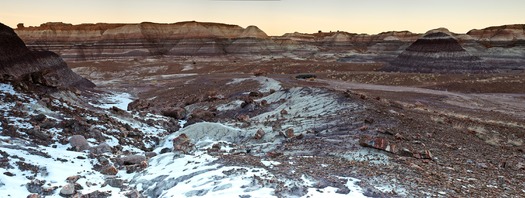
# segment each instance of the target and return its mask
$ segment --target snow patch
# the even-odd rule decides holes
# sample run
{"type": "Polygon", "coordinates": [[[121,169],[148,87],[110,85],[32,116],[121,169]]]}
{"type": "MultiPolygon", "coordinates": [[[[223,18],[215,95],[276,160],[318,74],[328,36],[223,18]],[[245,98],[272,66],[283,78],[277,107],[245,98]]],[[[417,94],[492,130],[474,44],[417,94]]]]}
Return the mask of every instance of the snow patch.
{"type": "Polygon", "coordinates": [[[133,101],[133,97],[128,93],[121,92],[123,93],[115,93],[103,96],[99,104],[89,103],[93,106],[105,109],[109,109],[113,107],[114,106],[118,108],[123,110],[127,110],[127,105],[133,101]]]}

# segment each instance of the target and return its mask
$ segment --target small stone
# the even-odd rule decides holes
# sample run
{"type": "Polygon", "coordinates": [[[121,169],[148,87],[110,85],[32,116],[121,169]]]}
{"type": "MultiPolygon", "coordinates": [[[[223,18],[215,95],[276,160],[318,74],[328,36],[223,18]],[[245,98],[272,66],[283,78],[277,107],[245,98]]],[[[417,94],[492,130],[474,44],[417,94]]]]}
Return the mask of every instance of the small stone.
{"type": "Polygon", "coordinates": [[[418,165],[417,165],[413,163],[412,164],[411,162],[410,167],[418,170],[423,171],[424,169],[418,165]]]}
{"type": "Polygon", "coordinates": [[[281,115],[288,115],[288,111],[284,109],[283,108],[280,112],[281,115]]]}
{"type": "Polygon", "coordinates": [[[254,137],[254,139],[262,139],[264,137],[265,133],[263,129],[259,129],[256,133],[254,137]]]}
{"type": "Polygon", "coordinates": [[[294,131],[293,128],[289,128],[286,130],[286,134],[285,134],[287,138],[292,138],[296,135],[294,135],[294,131]]]}
{"type": "Polygon", "coordinates": [[[41,195],[37,194],[31,194],[26,197],[27,198],[41,198],[41,195]]]}
{"type": "Polygon", "coordinates": [[[243,114],[238,116],[237,115],[237,120],[241,122],[249,122],[250,118],[248,115],[243,114]]]}
{"type": "Polygon", "coordinates": [[[256,98],[261,97],[264,95],[260,92],[258,91],[257,91],[253,91],[249,93],[249,96],[252,97],[258,97],[256,98]]]}
{"type": "Polygon", "coordinates": [[[80,177],[79,175],[73,175],[75,176],[70,176],[67,178],[66,179],[67,182],[70,183],[76,183],[80,177]]]}

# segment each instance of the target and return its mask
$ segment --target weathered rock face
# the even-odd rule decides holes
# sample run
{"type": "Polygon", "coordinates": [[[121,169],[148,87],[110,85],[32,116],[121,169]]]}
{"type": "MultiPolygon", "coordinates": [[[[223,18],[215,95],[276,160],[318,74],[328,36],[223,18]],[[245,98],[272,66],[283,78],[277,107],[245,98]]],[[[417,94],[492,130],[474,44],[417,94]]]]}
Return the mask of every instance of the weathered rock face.
{"type": "Polygon", "coordinates": [[[235,25],[231,25],[215,23],[185,22],[167,24],[145,23],[136,24],[87,24],[75,25],[60,23],[47,23],[37,27],[26,27],[15,30],[31,48],[55,51],[68,60],[79,60],[103,58],[118,58],[167,55],[214,55],[252,53],[258,53],[263,54],[277,52],[281,50],[265,33],[255,26],[250,26],[245,29],[235,25]]]}
{"type": "Polygon", "coordinates": [[[413,43],[392,62],[392,66],[387,70],[422,72],[451,72],[468,71],[481,70],[486,69],[481,66],[480,58],[469,53],[464,49],[456,38],[455,39],[447,29],[439,29],[437,30],[432,30],[413,43]]]}
{"type": "Polygon", "coordinates": [[[82,87],[91,87],[95,85],[71,71],[63,60],[55,53],[47,51],[32,51],[27,48],[24,43],[11,28],[0,23],[0,79],[7,80],[25,80],[34,83],[50,87],[69,87],[73,86],[82,87]]]}

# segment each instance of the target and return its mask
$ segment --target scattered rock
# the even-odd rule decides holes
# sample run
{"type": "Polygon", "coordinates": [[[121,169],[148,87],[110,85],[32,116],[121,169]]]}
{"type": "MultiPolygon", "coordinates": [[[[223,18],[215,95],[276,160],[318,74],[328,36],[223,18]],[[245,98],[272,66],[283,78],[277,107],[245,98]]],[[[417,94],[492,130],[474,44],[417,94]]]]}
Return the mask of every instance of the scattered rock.
{"type": "Polygon", "coordinates": [[[39,114],[37,115],[32,117],[32,121],[33,120],[40,123],[44,121],[45,119],[46,121],[46,116],[43,114],[39,114]]]}
{"type": "Polygon", "coordinates": [[[117,159],[117,162],[121,165],[134,165],[139,164],[144,161],[147,161],[146,157],[141,155],[130,155],[128,156],[122,157],[117,159]]]}
{"type": "Polygon", "coordinates": [[[105,175],[115,175],[119,172],[118,171],[113,165],[109,165],[104,167],[100,170],[100,174],[101,173],[105,175]]]}
{"type": "Polygon", "coordinates": [[[41,194],[43,191],[43,187],[42,187],[45,183],[45,181],[40,181],[42,180],[35,179],[26,184],[26,188],[30,193],[34,193],[41,194]]]}
{"type": "Polygon", "coordinates": [[[364,131],[368,130],[369,127],[366,125],[363,126],[359,128],[360,131],[364,131]]]}
{"type": "Polygon", "coordinates": [[[373,124],[375,120],[372,118],[365,118],[364,121],[365,124],[373,124]]]}
{"type": "Polygon", "coordinates": [[[178,120],[185,119],[187,115],[187,111],[183,108],[179,107],[174,107],[176,108],[171,108],[165,109],[161,111],[162,115],[169,117],[171,117],[178,120]]]}
{"type": "Polygon", "coordinates": [[[135,189],[133,189],[129,191],[124,193],[124,197],[125,196],[128,198],[143,198],[143,197],[140,192],[135,189]]]}
{"type": "Polygon", "coordinates": [[[289,128],[287,129],[285,134],[286,138],[293,138],[295,136],[293,128],[289,128]]]}
{"type": "Polygon", "coordinates": [[[90,148],[89,144],[85,138],[84,136],[80,135],[74,135],[70,137],[69,142],[71,146],[72,146],[74,150],[79,151],[87,150],[90,148]]]}
{"type": "Polygon", "coordinates": [[[60,191],[60,196],[67,197],[71,196],[72,195],[76,192],[75,189],[75,185],[71,183],[66,183],[68,184],[64,185],[60,191]]]}
{"type": "Polygon", "coordinates": [[[99,146],[92,147],[89,149],[91,153],[95,154],[112,153],[112,147],[108,144],[104,142],[103,142],[98,145],[99,146]]]}
{"type": "Polygon", "coordinates": [[[396,145],[392,144],[387,140],[383,138],[377,137],[373,138],[365,135],[360,137],[359,143],[361,146],[373,148],[377,149],[382,150],[393,153],[397,153],[398,150],[396,145]]]}
{"type": "Polygon", "coordinates": [[[42,196],[38,194],[31,194],[26,197],[27,198],[41,198],[42,196]]]}
{"type": "Polygon", "coordinates": [[[113,187],[118,188],[122,188],[124,185],[124,180],[118,178],[114,176],[107,176],[105,180],[105,184],[110,186],[113,187]]]}
{"type": "Polygon", "coordinates": [[[193,150],[194,146],[194,145],[186,134],[183,133],[174,139],[173,140],[173,147],[174,151],[178,151],[184,153],[184,154],[188,154],[193,150]]]}
{"type": "Polygon", "coordinates": [[[127,109],[129,111],[141,111],[146,109],[150,107],[150,103],[144,100],[138,99],[128,104],[127,109]]]}
{"type": "Polygon", "coordinates": [[[245,108],[249,105],[254,103],[254,102],[253,98],[249,97],[243,97],[242,99],[243,101],[240,106],[241,108],[245,108]]]}
{"type": "Polygon", "coordinates": [[[288,115],[288,111],[284,109],[283,108],[280,112],[281,115],[288,115]]]}
{"type": "Polygon", "coordinates": [[[73,183],[73,184],[77,182],[75,181],[79,181],[77,180],[81,178],[80,177],[79,175],[73,175],[75,176],[70,176],[67,178],[66,179],[67,182],[69,183],[73,183]]]}
{"type": "Polygon", "coordinates": [[[237,120],[241,122],[249,122],[250,118],[248,115],[244,114],[237,116],[237,120]]]}
{"type": "Polygon", "coordinates": [[[148,159],[156,156],[158,154],[154,152],[146,152],[145,155],[148,159]]]}
{"type": "Polygon", "coordinates": [[[412,164],[411,162],[410,167],[416,169],[420,171],[424,171],[424,169],[418,165],[417,165],[413,163],[412,164]]]}
{"type": "Polygon", "coordinates": [[[257,91],[253,91],[249,93],[249,96],[252,97],[257,98],[265,96],[261,93],[262,92],[257,91]]]}
{"type": "Polygon", "coordinates": [[[115,106],[112,106],[110,109],[110,111],[114,113],[114,114],[121,115],[125,115],[127,112],[126,111],[115,106]]]}
{"type": "Polygon", "coordinates": [[[92,192],[81,196],[81,198],[107,198],[112,196],[111,191],[107,191],[105,192],[97,190],[92,192]]]}
{"type": "Polygon", "coordinates": [[[207,110],[197,109],[195,110],[194,110],[190,116],[190,119],[198,121],[210,121],[216,116],[215,113],[212,112],[207,110]]]}
{"type": "Polygon", "coordinates": [[[254,137],[254,139],[262,139],[264,137],[265,133],[263,129],[259,129],[256,133],[254,137]]]}

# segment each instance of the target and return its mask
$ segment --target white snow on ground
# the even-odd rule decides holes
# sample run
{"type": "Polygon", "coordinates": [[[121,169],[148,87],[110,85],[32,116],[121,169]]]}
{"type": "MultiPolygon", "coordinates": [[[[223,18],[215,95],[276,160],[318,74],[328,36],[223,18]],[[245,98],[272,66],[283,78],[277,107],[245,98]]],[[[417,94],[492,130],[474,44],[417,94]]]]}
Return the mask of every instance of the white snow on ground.
{"type": "Polygon", "coordinates": [[[206,197],[236,197],[239,195],[249,195],[253,197],[272,197],[274,189],[254,186],[253,183],[256,177],[261,177],[263,178],[272,177],[265,169],[237,167],[236,166],[226,167],[220,165],[214,162],[215,158],[200,151],[192,155],[185,155],[181,157],[177,157],[175,153],[166,153],[155,157],[150,160],[150,166],[143,172],[136,175],[132,181],[139,190],[145,190],[148,196],[152,197],[156,196],[161,197],[189,197],[193,196],[206,197]]]}
{"type": "Polygon", "coordinates": [[[89,103],[92,105],[99,108],[108,109],[113,107],[114,106],[120,108],[118,109],[126,110],[129,103],[133,102],[133,98],[129,93],[125,93],[124,92],[120,93],[106,94],[102,99],[99,104],[89,103]]]}
{"type": "Polygon", "coordinates": [[[0,89],[1,93],[0,94],[2,95],[6,95],[3,93],[8,93],[12,95],[16,94],[16,92],[14,90],[13,86],[9,84],[0,83],[0,89]]]}
{"type": "MultiPolygon", "coordinates": [[[[60,186],[67,184],[66,177],[78,175],[85,178],[77,182],[83,185],[82,193],[88,193],[97,190],[111,190],[115,196],[121,191],[117,188],[113,188],[109,186],[101,187],[104,182],[104,176],[96,171],[92,171],[92,167],[91,162],[85,153],[68,151],[63,148],[55,148],[39,146],[33,149],[47,153],[52,157],[48,158],[33,154],[19,148],[6,148],[6,146],[17,146],[10,144],[2,143],[0,150],[5,152],[12,156],[17,156],[25,159],[23,162],[38,166],[41,170],[44,168],[48,171],[39,171],[42,172],[47,172],[47,175],[40,173],[36,175],[35,179],[46,181],[43,187],[60,186]],[[84,183],[87,181],[98,185],[89,187],[84,183]],[[57,158],[66,159],[66,162],[58,161],[57,158]],[[77,159],[78,155],[85,159],[77,159]]],[[[16,175],[10,177],[0,173],[0,181],[5,185],[0,187],[0,195],[8,197],[26,197],[29,193],[24,185],[29,181],[26,177],[34,174],[30,172],[20,170],[14,160],[10,160],[9,164],[15,168],[9,169],[3,169],[2,173],[7,171],[16,175]]],[[[59,197],[60,188],[58,188],[53,195],[46,197],[59,197]]]]}
{"type": "Polygon", "coordinates": [[[237,78],[232,80],[231,82],[227,83],[227,85],[233,84],[237,84],[244,81],[249,80],[253,80],[258,82],[262,85],[261,86],[259,90],[261,92],[269,92],[271,89],[276,90],[276,91],[281,89],[282,87],[279,81],[274,80],[274,79],[262,76],[256,76],[258,77],[242,78],[237,78]]]}
{"type": "MultiPolygon", "coordinates": [[[[346,184],[344,185],[351,191],[347,194],[343,194],[337,193],[335,192],[339,189],[337,188],[328,186],[328,187],[320,189],[318,188],[309,188],[307,194],[302,197],[305,198],[328,197],[332,198],[347,197],[357,198],[360,197],[367,197],[363,195],[363,189],[359,186],[357,184],[360,180],[355,178],[347,177],[339,177],[339,179],[343,179],[347,180],[346,184]]],[[[302,179],[305,183],[306,184],[310,186],[315,184],[317,182],[309,180],[303,174],[302,179]]]]}

